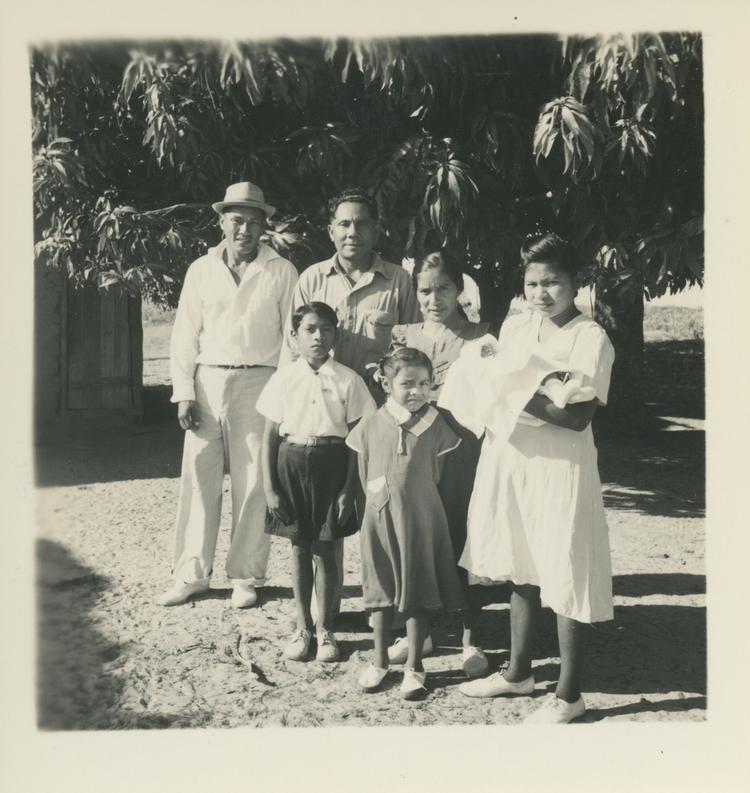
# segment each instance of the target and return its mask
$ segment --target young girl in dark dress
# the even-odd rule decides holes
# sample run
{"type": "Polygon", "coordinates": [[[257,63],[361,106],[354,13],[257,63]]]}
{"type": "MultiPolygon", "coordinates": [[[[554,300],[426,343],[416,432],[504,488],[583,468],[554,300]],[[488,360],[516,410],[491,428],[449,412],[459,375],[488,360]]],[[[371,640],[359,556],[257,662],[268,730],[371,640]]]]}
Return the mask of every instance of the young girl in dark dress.
{"type": "Polygon", "coordinates": [[[442,610],[460,610],[465,605],[462,586],[458,576],[447,520],[438,488],[443,459],[460,444],[460,439],[429,401],[432,379],[432,365],[425,354],[415,349],[403,348],[387,355],[379,364],[379,374],[387,396],[386,404],[374,414],[364,419],[348,436],[347,443],[358,455],[360,477],[366,499],[360,537],[364,606],[371,611],[375,646],[374,663],[365,670],[358,681],[367,692],[378,690],[389,671],[388,648],[394,611],[406,619],[407,654],[401,691],[403,698],[414,699],[425,693],[426,674],[422,662],[422,650],[429,622],[429,614],[442,610]]]}

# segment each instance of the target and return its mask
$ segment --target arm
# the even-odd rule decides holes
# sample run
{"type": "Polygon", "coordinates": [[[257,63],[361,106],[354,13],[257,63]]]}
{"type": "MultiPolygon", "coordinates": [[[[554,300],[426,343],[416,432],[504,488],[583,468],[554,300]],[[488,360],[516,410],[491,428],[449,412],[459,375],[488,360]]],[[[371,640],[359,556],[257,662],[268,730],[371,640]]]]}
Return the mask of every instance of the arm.
{"type": "Polygon", "coordinates": [[[404,324],[397,324],[392,327],[391,334],[391,340],[388,352],[390,353],[400,348],[407,346],[406,337],[406,330],[407,326],[404,324]]]}
{"type": "Polygon", "coordinates": [[[263,477],[263,484],[267,506],[270,512],[283,521],[281,513],[282,505],[277,469],[278,450],[280,441],[279,431],[279,423],[266,419],[263,436],[261,454],[263,477]]]}
{"type": "Polygon", "coordinates": [[[555,406],[548,397],[535,393],[524,408],[526,412],[553,425],[581,432],[589,425],[596,409],[597,403],[595,399],[585,402],[570,404],[561,409],[555,406]]]}
{"type": "Polygon", "coordinates": [[[172,401],[178,404],[178,421],[182,430],[197,429],[199,425],[198,409],[195,400],[194,378],[197,358],[199,351],[199,335],[202,328],[201,300],[195,282],[195,271],[191,267],[187,273],[180,297],[170,340],[170,370],[173,387],[172,401]]]}
{"type": "MultiPolygon", "coordinates": [[[[347,471],[345,481],[337,497],[337,519],[340,525],[345,524],[348,520],[354,507],[354,500],[357,470],[357,455],[352,449],[348,449],[347,471]]],[[[359,421],[348,422],[348,428],[350,432],[359,421]]]]}

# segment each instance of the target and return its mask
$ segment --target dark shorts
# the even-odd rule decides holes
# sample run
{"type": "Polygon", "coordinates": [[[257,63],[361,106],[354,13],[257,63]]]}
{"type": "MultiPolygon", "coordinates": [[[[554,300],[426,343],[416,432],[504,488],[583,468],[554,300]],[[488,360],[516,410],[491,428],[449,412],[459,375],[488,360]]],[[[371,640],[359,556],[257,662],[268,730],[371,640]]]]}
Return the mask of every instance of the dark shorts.
{"type": "Polygon", "coordinates": [[[297,540],[316,541],[331,541],[356,533],[358,526],[354,511],[345,525],[340,526],[336,518],[336,499],[345,482],[350,449],[344,444],[309,446],[294,445],[283,439],[279,447],[277,466],[278,476],[286,520],[282,521],[267,512],[265,533],[297,540]]]}

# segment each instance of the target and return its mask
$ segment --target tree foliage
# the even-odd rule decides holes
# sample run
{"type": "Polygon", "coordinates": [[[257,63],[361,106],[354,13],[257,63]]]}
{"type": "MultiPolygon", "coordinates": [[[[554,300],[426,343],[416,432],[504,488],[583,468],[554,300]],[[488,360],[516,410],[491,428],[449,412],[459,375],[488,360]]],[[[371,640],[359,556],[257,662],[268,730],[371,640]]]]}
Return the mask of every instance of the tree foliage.
{"type": "Polygon", "coordinates": [[[332,253],[326,231],[326,200],[341,188],[359,183],[373,193],[382,213],[382,253],[396,260],[436,243],[454,247],[481,285],[485,317],[500,321],[517,286],[517,252],[525,234],[551,229],[573,238],[586,254],[588,280],[596,285],[601,302],[632,304],[703,280],[703,118],[701,38],[692,34],[640,34],[600,37],[506,36],[208,43],[172,42],[45,47],[34,50],[31,59],[36,256],[51,266],[65,269],[73,280],[145,294],[160,302],[174,304],[187,264],[219,238],[211,205],[231,182],[247,179],[257,182],[280,211],[268,231],[267,240],[300,268],[332,253]]]}

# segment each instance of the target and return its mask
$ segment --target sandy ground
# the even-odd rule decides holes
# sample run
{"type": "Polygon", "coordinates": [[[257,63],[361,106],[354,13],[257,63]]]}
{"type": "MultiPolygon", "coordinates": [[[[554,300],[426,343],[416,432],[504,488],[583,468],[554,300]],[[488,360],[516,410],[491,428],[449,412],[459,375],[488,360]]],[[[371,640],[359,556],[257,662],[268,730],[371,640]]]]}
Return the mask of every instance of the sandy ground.
{"type": "MultiPolygon", "coordinates": [[[[371,638],[360,601],[358,538],[346,541],[344,602],[337,630],[344,656],[339,663],[286,662],[281,649],[294,621],[287,542],[274,538],[267,585],[256,608],[239,612],[229,606],[230,591],[223,573],[229,518],[227,497],[211,591],[188,605],[164,610],[153,603],[167,583],[172,550],[172,523],[177,494],[181,438],[161,387],[147,393],[147,417],[142,425],[63,435],[38,446],[39,726],[48,729],[93,729],[248,726],[513,724],[520,721],[555,680],[559,666],[552,613],[545,609],[540,625],[535,666],[537,689],[534,698],[468,700],[456,689],[462,678],[457,626],[445,618],[436,623],[437,654],[425,660],[432,692],[423,702],[406,703],[398,695],[399,674],[385,692],[368,696],[357,691],[356,677],[371,654],[371,638]]],[[[705,720],[706,711],[703,382],[701,341],[650,345],[646,367],[655,418],[644,438],[600,439],[600,464],[610,527],[614,571],[615,619],[591,630],[585,688],[588,711],[581,721],[705,720]]],[[[507,602],[490,603],[482,610],[483,643],[494,667],[507,661],[509,634],[507,602]]],[[[152,352],[150,382],[157,382],[165,361],[152,352]]]]}

